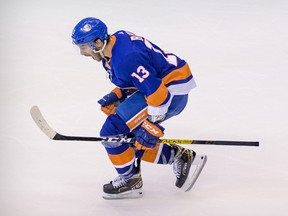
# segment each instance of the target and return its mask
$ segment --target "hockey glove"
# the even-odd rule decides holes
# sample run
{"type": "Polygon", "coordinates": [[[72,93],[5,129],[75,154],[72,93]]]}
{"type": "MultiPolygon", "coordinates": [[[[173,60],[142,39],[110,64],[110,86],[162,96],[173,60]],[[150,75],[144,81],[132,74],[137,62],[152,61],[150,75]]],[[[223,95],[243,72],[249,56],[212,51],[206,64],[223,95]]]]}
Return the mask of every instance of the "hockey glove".
{"type": "Polygon", "coordinates": [[[141,127],[135,132],[135,140],[136,138],[135,147],[139,150],[144,150],[155,147],[160,137],[162,137],[164,134],[164,128],[158,124],[154,124],[151,122],[147,120],[144,120],[141,127]]]}
{"type": "Polygon", "coordinates": [[[109,94],[106,95],[101,99],[97,102],[101,105],[101,110],[107,115],[114,114],[115,112],[116,106],[123,101],[126,97],[126,96],[125,92],[120,89],[121,88],[116,87],[116,88],[112,90],[109,94]]]}

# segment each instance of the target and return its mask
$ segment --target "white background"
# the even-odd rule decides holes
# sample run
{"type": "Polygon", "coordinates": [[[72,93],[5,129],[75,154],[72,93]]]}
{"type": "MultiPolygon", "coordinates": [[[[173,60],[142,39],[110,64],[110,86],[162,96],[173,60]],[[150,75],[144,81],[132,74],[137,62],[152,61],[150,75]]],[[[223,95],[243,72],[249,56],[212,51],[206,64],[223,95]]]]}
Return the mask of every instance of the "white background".
{"type": "Polygon", "coordinates": [[[288,214],[288,164],[287,121],[288,99],[287,95],[288,43],[288,2],[284,0],[205,0],[201,1],[191,0],[178,1],[164,0],[152,1],[112,0],[108,1],[42,0],[10,0],[0,2],[0,79],[1,118],[0,137],[0,214],[4,216],[58,216],[146,215],[249,216],[283,216],[288,214]],[[122,29],[144,36],[164,49],[173,52],[183,58],[189,63],[198,85],[190,94],[188,107],[181,115],[164,123],[167,138],[235,140],[260,140],[260,147],[185,146],[208,155],[208,162],[193,189],[188,193],[181,192],[174,186],[175,180],[171,166],[142,163],[145,195],[142,199],[109,201],[102,199],[102,185],[117,176],[100,143],[82,142],[60,142],[49,140],[36,126],[28,113],[33,105],[38,105],[51,126],[61,133],[71,135],[97,136],[105,119],[96,101],[113,88],[106,76],[100,63],[81,56],[71,43],[71,32],[76,23],[88,15],[102,19],[108,26],[110,34],[122,29]]]}

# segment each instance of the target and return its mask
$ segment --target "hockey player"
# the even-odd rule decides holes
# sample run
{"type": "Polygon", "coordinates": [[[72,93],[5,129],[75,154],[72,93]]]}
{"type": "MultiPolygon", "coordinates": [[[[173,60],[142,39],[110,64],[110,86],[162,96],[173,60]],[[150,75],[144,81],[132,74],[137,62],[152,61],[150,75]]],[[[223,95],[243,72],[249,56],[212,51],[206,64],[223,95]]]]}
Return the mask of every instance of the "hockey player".
{"type": "Polygon", "coordinates": [[[158,164],[173,164],[173,169],[176,176],[176,186],[186,191],[190,189],[198,176],[189,177],[190,167],[194,162],[199,165],[197,176],[201,171],[206,161],[206,156],[201,156],[197,163],[195,152],[178,146],[158,143],[159,138],[164,135],[164,127],[160,123],[182,112],[186,105],[189,91],[195,87],[195,82],[188,65],[185,61],[172,53],[165,52],[160,48],[146,39],[127,31],[118,31],[112,35],[108,34],[106,25],[99,19],[89,17],[82,20],[74,27],[72,35],[73,43],[79,47],[81,55],[91,57],[97,61],[101,61],[112,83],[117,87],[97,102],[101,105],[101,110],[108,116],[100,132],[100,136],[111,137],[135,137],[136,141],[133,145],[128,143],[102,142],[112,163],[118,173],[118,177],[103,186],[104,198],[113,199],[139,197],[143,195],[142,187],[143,183],[140,170],[140,160],[158,164]]]}

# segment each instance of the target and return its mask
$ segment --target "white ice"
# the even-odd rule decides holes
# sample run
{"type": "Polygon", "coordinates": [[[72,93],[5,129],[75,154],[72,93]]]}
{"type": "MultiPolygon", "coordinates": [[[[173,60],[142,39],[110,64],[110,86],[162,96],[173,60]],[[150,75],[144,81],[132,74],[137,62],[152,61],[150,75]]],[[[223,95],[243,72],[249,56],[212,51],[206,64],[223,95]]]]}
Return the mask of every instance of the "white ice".
{"type": "Polygon", "coordinates": [[[288,165],[287,120],[288,100],[287,94],[288,62],[288,0],[205,0],[201,1],[191,0],[175,1],[169,0],[147,1],[111,0],[107,1],[91,0],[82,1],[70,0],[10,0],[0,2],[0,82],[1,116],[0,139],[0,216],[98,216],[167,215],[184,216],[188,215],[207,216],[288,216],[288,165]],[[113,179],[116,174],[101,144],[88,142],[58,142],[50,140],[38,129],[30,117],[29,110],[34,105],[38,105],[53,128],[62,133],[70,135],[97,136],[105,117],[98,108],[97,100],[113,88],[106,76],[101,64],[80,55],[73,47],[70,36],[74,26],[78,21],[87,16],[99,17],[108,25],[110,33],[124,29],[146,37],[167,51],[171,51],[188,61],[199,86],[191,92],[188,106],[182,114],[164,123],[167,138],[235,140],[251,140],[260,141],[260,147],[186,146],[208,156],[208,163],[190,193],[183,193],[174,186],[175,180],[171,166],[142,163],[145,195],[142,199],[110,201],[102,199],[102,185],[113,179]]]}

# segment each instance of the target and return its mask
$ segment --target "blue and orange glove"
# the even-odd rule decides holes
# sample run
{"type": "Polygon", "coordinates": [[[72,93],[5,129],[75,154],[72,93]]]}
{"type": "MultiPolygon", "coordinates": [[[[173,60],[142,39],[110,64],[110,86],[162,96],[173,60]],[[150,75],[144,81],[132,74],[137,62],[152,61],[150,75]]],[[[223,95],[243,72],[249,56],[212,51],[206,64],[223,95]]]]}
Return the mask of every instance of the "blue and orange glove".
{"type": "Polygon", "coordinates": [[[164,136],[164,128],[158,124],[155,124],[151,122],[148,120],[144,120],[141,127],[135,132],[135,137],[136,141],[134,145],[139,150],[145,150],[151,148],[155,148],[156,145],[160,137],[164,136]]]}
{"type": "Polygon", "coordinates": [[[106,95],[101,99],[97,102],[101,105],[101,110],[107,115],[114,114],[115,112],[115,110],[118,104],[122,102],[126,97],[126,93],[122,90],[120,88],[116,87],[116,88],[112,90],[109,94],[106,95]]]}

